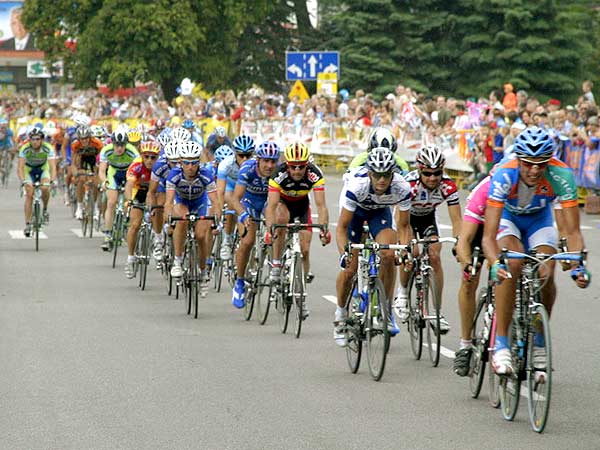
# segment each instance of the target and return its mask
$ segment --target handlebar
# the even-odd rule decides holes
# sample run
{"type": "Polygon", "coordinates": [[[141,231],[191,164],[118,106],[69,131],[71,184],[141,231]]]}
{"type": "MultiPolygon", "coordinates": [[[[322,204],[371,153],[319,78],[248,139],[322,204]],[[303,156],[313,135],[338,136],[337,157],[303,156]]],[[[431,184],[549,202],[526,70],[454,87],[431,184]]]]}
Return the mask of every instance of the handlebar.
{"type": "Polygon", "coordinates": [[[213,228],[217,218],[215,215],[210,215],[206,216],[191,214],[186,214],[185,216],[179,217],[173,216],[169,216],[168,222],[172,224],[172,223],[180,221],[188,221],[194,223],[198,221],[204,220],[208,220],[213,222],[213,228]]]}

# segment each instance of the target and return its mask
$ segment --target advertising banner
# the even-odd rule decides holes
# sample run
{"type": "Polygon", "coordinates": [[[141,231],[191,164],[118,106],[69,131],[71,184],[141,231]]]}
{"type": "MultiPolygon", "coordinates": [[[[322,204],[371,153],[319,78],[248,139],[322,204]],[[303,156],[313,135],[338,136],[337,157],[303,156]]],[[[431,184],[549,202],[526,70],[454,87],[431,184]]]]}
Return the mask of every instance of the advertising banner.
{"type": "Polygon", "coordinates": [[[22,24],[21,20],[23,1],[0,1],[0,51],[35,51],[36,49],[34,45],[33,38],[22,24]]]}

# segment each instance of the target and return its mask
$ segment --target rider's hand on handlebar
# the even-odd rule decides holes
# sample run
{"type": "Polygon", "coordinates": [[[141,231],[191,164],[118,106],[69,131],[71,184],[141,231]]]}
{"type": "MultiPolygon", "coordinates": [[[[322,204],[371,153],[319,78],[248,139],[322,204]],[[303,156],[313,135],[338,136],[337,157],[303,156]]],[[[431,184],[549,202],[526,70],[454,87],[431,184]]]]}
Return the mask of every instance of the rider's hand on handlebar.
{"type": "Polygon", "coordinates": [[[331,241],[331,234],[329,230],[324,230],[326,231],[321,231],[319,235],[321,242],[321,243],[323,246],[328,245],[331,241]]]}
{"type": "Polygon", "coordinates": [[[344,252],[344,253],[340,255],[340,259],[339,263],[341,268],[344,269],[346,269],[350,261],[350,254],[346,252],[344,252]]]}
{"type": "Polygon", "coordinates": [[[509,271],[506,264],[502,263],[497,259],[492,266],[490,276],[491,280],[499,284],[506,279],[513,278],[509,271]]]}
{"type": "Polygon", "coordinates": [[[267,230],[264,235],[264,243],[267,245],[271,245],[272,243],[272,237],[271,232],[267,230]]]}
{"type": "Polygon", "coordinates": [[[591,274],[585,267],[580,265],[571,271],[571,278],[574,280],[578,287],[583,288],[587,288],[591,281],[591,274]]]}

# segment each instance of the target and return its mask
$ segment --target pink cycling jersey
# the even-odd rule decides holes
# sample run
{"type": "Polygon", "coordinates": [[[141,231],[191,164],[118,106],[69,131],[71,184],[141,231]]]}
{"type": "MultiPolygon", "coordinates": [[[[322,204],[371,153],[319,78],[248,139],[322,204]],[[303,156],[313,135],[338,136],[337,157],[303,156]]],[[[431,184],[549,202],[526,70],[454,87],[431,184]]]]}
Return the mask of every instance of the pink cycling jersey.
{"type": "Polygon", "coordinates": [[[489,190],[491,177],[488,176],[482,180],[467,197],[463,220],[480,225],[484,223],[485,212],[489,195],[489,190]]]}

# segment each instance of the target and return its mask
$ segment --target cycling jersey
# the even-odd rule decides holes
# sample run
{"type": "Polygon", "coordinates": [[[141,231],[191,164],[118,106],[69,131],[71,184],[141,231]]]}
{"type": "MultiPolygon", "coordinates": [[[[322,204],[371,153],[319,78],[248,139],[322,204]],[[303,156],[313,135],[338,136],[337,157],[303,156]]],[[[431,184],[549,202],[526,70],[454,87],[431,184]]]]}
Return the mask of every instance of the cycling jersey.
{"type": "Polygon", "coordinates": [[[411,195],[410,186],[400,174],[394,173],[391,183],[387,191],[382,194],[377,194],[373,191],[367,168],[361,167],[350,174],[347,185],[346,193],[342,207],[353,212],[359,208],[365,210],[373,210],[392,207],[391,206],[397,205],[401,211],[408,211],[411,207],[411,195]]]}
{"type": "Polygon", "coordinates": [[[217,142],[217,137],[215,133],[214,133],[208,136],[206,147],[212,154],[214,154],[217,148],[223,145],[226,145],[232,148],[233,148],[232,144],[230,140],[226,135],[222,143],[217,142]]]}
{"type": "MultiPolygon", "coordinates": [[[[349,166],[348,169],[354,169],[365,165],[367,161],[369,153],[370,152],[366,151],[361,153],[354,157],[349,166]]],[[[397,154],[394,154],[395,161],[397,166],[402,173],[408,173],[410,169],[406,161],[397,154]]]]}
{"type": "Polygon", "coordinates": [[[103,148],[102,142],[99,139],[91,137],[89,142],[87,146],[84,147],[81,141],[77,140],[71,144],[71,152],[72,156],[76,154],[80,154],[79,169],[87,167],[91,170],[95,167],[96,163],[97,156],[103,148]]]}
{"type": "Polygon", "coordinates": [[[157,193],[166,193],[166,178],[170,170],[175,167],[174,163],[170,163],[164,155],[161,155],[158,159],[154,164],[151,171],[151,180],[158,182],[158,186],[157,193]],[[170,165],[173,164],[173,166],[170,165]]]}
{"type": "Polygon", "coordinates": [[[536,186],[530,187],[520,180],[520,172],[518,159],[509,160],[499,164],[491,180],[489,195],[487,205],[495,207],[501,207],[515,215],[533,214],[548,208],[554,199],[558,199],[563,208],[577,206],[577,188],[572,170],[567,165],[556,158],[552,158],[547,165],[543,178],[536,186]]]}
{"type": "Polygon", "coordinates": [[[151,176],[151,169],[148,169],[143,163],[141,159],[137,159],[128,167],[126,177],[127,181],[134,181],[134,193],[140,190],[147,191],[149,187],[149,183],[151,176]]]}
{"type": "Polygon", "coordinates": [[[178,167],[171,169],[167,176],[166,187],[167,191],[175,191],[175,203],[184,205],[191,214],[206,215],[208,204],[207,194],[216,191],[216,186],[214,179],[210,170],[204,167],[199,167],[198,171],[195,177],[191,181],[185,178],[182,167],[178,167]]]}
{"type": "Polygon", "coordinates": [[[286,163],[282,163],[276,169],[269,182],[269,191],[275,192],[279,192],[282,200],[292,202],[301,200],[306,198],[311,190],[318,191],[323,191],[325,187],[325,181],[322,172],[316,165],[309,163],[306,168],[304,177],[298,181],[294,180],[289,173],[286,163]]]}
{"type": "Polygon", "coordinates": [[[20,147],[19,153],[19,157],[25,159],[24,180],[28,178],[33,182],[41,181],[43,179],[50,178],[50,169],[49,160],[57,158],[56,157],[54,150],[50,144],[43,142],[40,148],[36,152],[29,142],[20,147]]]}
{"type": "Polygon", "coordinates": [[[258,172],[258,159],[250,159],[242,164],[238,176],[236,185],[240,185],[245,187],[245,191],[241,201],[242,205],[246,210],[254,219],[258,219],[261,215],[266,202],[269,189],[269,178],[260,176],[258,172]]]}
{"type": "Polygon", "coordinates": [[[7,128],[4,132],[0,130],[0,151],[4,151],[12,149],[14,146],[13,138],[13,134],[11,130],[7,128]]]}
{"type": "Polygon", "coordinates": [[[108,186],[109,189],[117,189],[125,183],[126,179],[126,173],[129,166],[140,155],[132,144],[126,144],[125,151],[120,155],[116,155],[113,144],[108,144],[100,151],[100,162],[108,164],[107,176],[108,186]]]}
{"type": "Polygon", "coordinates": [[[487,176],[479,183],[467,197],[465,209],[463,217],[465,221],[479,225],[483,225],[489,190],[491,177],[487,176]]]}
{"type": "Polygon", "coordinates": [[[67,128],[64,135],[64,139],[66,140],[65,153],[66,161],[71,164],[72,158],[72,143],[75,141],[76,137],[76,132],[77,128],[75,127],[71,127],[67,128]]]}
{"type": "Polygon", "coordinates": [[[231,155],[219,163],[217,173],[217,180],[226,180],[226,192],[231,192],[234,190],[236,182],[238,178],[240,167],[237,162],[235,155],[231,155]]]}
{"type": "Polygon", "coordinates": [[[444,174],[439,184],[435,189],[431,190],[422,183],[420,178],[420,174],[418,170],[413,170],[405,176],[406,181],[410,184],[412,196],[410,214],[416,216],[423,216],[431,214],[442,202],[447,202],[448,206],[459,205],[459,198],[457,186],[451,178],[444,174]]]}

